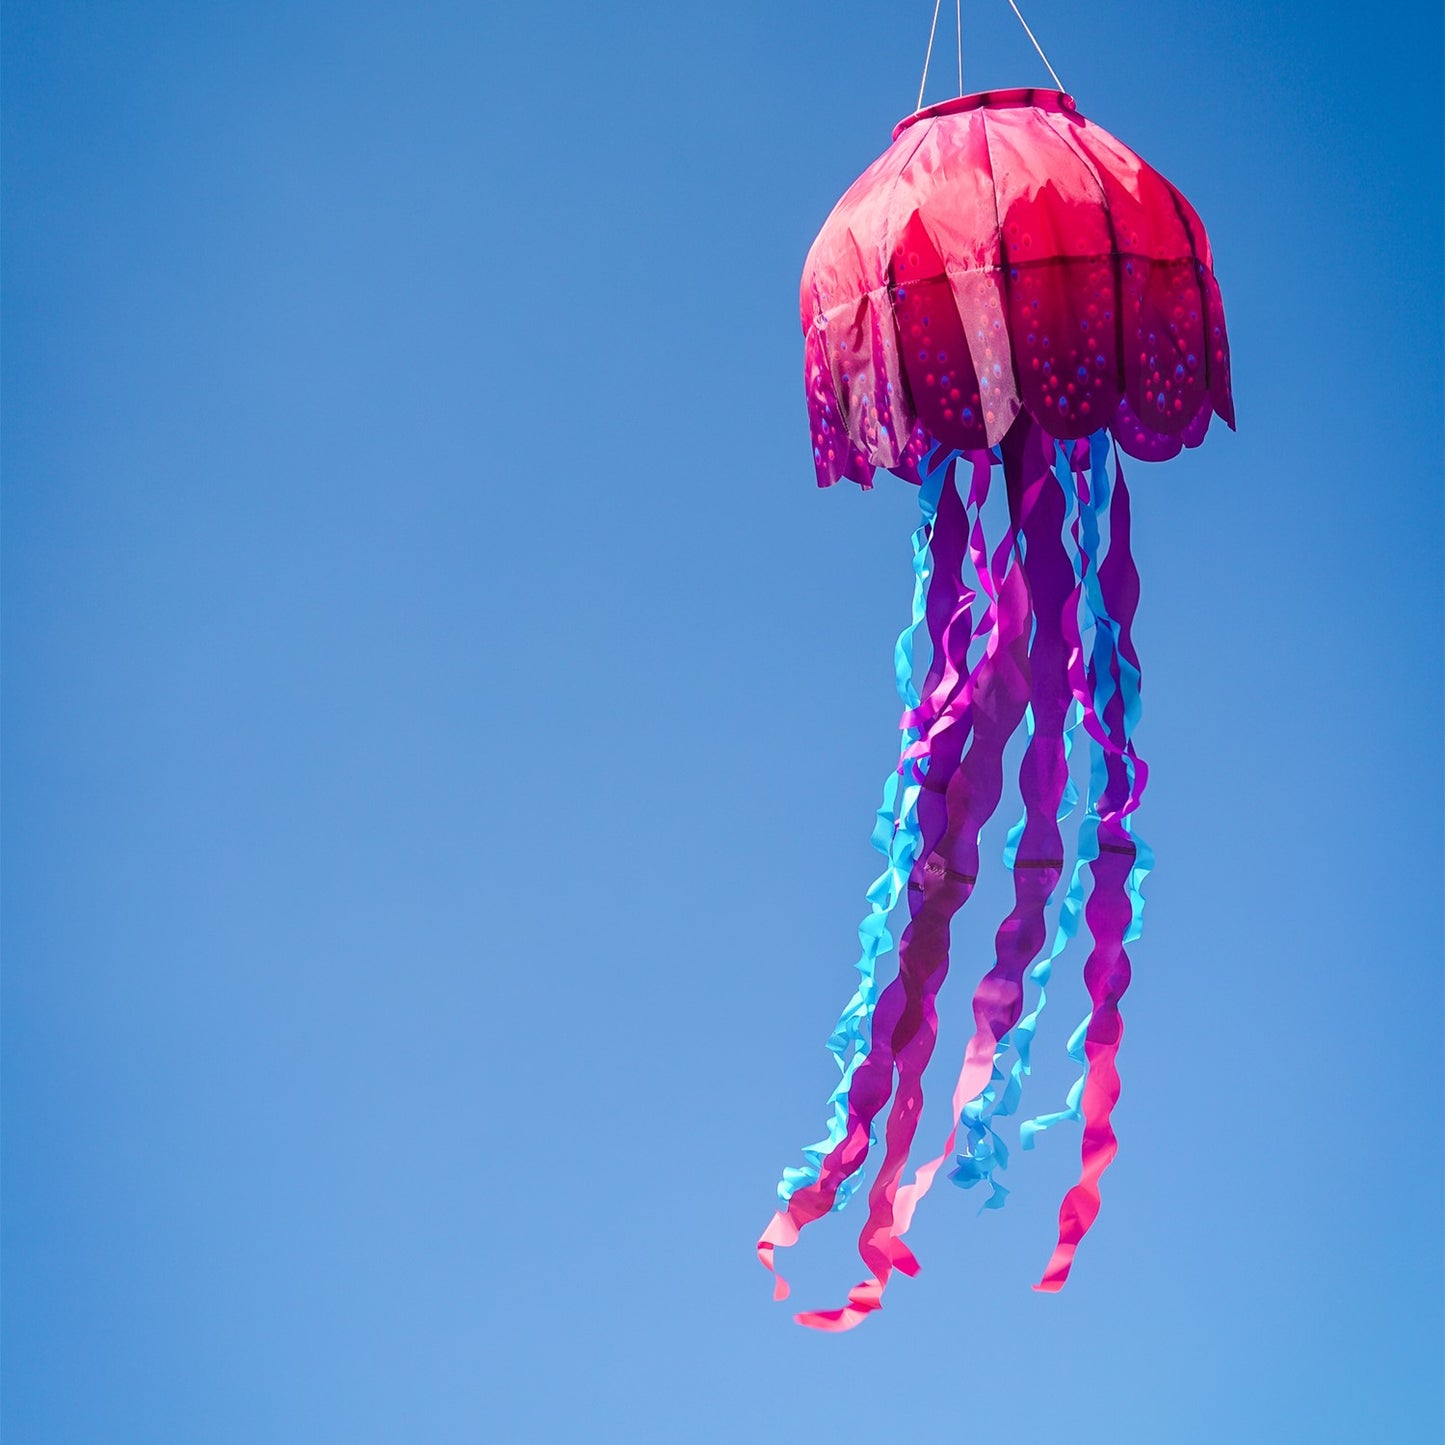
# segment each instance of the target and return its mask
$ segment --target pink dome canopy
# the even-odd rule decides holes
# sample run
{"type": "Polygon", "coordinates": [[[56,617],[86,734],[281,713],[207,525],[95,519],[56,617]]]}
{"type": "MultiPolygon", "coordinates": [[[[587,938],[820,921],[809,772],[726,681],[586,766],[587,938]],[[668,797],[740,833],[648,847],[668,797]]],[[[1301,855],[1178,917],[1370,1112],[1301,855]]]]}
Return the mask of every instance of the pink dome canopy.
{"type": "Polygon", "coordinates": [[[1052,436],[1071,440],[1107,427],[1125,452],[1153,461],[1200,443],[1214,412],[1234,426],[1225,322],[1208,239],[1196,211],[1170,183],[1119,141],[1078,113],[1072,98],[1060,92],[1016,88],[967,96],[927,108],[898,124],[890,148],[851,186],[828,219],[807,257],[801,289],[809,411],[819,485],[846,477],[867,486],[878,466],[917,481],[917,464],[932,442],[960,451],[997,445],[1024,409],[1052,436]]]}

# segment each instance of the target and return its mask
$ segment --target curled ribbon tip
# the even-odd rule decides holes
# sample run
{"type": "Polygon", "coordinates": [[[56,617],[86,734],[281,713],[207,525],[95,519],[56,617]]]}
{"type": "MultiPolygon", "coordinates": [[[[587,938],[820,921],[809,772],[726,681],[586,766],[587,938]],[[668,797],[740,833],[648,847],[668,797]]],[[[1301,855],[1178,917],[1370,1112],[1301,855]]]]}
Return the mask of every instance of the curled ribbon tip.
{"type": "Polygon", "coordinates": [[[869,1311],[843,1308],[836,1310],[799,1313],[794,1316],[795,1322],[804,1327],[826,1332],[838,1333],[848,1331],[856,1327],[866,1319],[869,1311]]]}
{"type": "Polygon", "coordinates": [[[790,1286],[777,1268],[774,1257],[776,1246],[788,1247],[795,1243],[799,1235],[798,1227],[786,1213],[780,1211],[775,1214],[759,1240],[756,1248],[760,1263],[774,1276],[774,1300],[784,1300],[790,1295],[790,1286]]]}
{"type": "Polygon", "coordinates": [[[781,1301],[787,1299],[791,1292],[790,1286],[786,1280],[776,1268],[773,1261],[773,1247],[769,1245],[759,1245],[758,1249],[759,1257],[764,1266],[774,1277],[773,1293],[772,1297],[774,1301],[781,1301]]]}
{"type": "Polygon", "coordinates": [[[884,1282],[876,1276],[856,1285],[849,1295],[847,1304],[837,1309],[806,1312],[795,1315],[795,1322],[805,1327],[827,1332],[843,1332],[858,1327],[871,1313],[881,1310],[884,1282]]]}
{"type": "Polygon", "coordinates": [[[1069,1277],[1076,1252],[1076,1246],[1065,1244],[1057,1247],[1048,1264],[1041,1280],[1033,1286],[1034,1292],[1047,1293],[1060,1293],[1069,1277]]]}

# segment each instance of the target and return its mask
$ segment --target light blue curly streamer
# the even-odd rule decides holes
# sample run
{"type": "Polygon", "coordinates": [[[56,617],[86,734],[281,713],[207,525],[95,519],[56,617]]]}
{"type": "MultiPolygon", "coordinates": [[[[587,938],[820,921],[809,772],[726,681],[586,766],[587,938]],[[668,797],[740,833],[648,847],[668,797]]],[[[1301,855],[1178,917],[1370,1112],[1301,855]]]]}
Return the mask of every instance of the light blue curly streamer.
{"type": "MultiPolygon", "coordinates": [[[[1106,468],[1110,449],[1107,433],[1099,432],[1090,439],[1090,498],[1080,511],[1083,547],[1094,563],[1082,580],[1094,631],[1091,659],[1095,675],[1094,710],[1100,719],[1118,690],[1123,698],[1123,741],[1126,747],[1141,716],[1140,674],[1117,649],[1119,627],[1105,604],[1098,575],[1100,538],[1099,519],[1109,504],[1111,492],[1106,468]]],[[[1091,737],[1089,803],[1080,836],[1079,853],[1059,929],[1071,920],[1070,937],[1077,932],[1083,901],[1082,869],[1098,855],[1097,832],[1099,824],[1097,801],[1102,797],[1106,778],[1106,755],[1099,743],[1091,737]]],[[[1087,1077],[1085,1040],[1092,1013],[1086,1014],[1069,1039],[1067,1054],[1084,1070],[1068,1091],[1064,1110],[1024,1120],[1020,1126],[1020,1147],[1031,1150],[1039,1133],[1064,1121],[1082,1122],[1081,1102],[1087,1077]]],[[[1137,854],[1126,885],[1131,905],[1131,920],[1124,942],[1136,941],[1142,934],[1145,900],[1142,888],[1155,863],[1152,849],[1135,830],[1132,815],[1122,818],[1123,827],[1134,838],[1137,854]]],[[[1131,788],[1136,774],[1132,758],[1123,757],[1131,788]]],[[[1061,950],[1056,936],[1055,948],[1045,965],[1061,950]]]]}
{"type": "MultiPolygon", "coordinates": [[[[900,763],[887,778],[870,843],[887,858],[887,866],[866,892],[870,910],[858,929],[862,953],[856,966],[861,980],[829,1037],[827,1047],[836,1059],[842,1076],[829,1101],[832,1110],[827,1136],[803,1149],[804,1166],[785,1168],[777,1193],[785,1208],[795,1191],[817,1180],[823,1160],[847,1135],[849,1089],[855,1072],[869,1053],[872,1020],[878,997],[877,960],[895,947],[887,920],[904,893],[922,841],[917,820],[917,803],[927,758],[904,761],[902,756],[921,735],[916,727],[904,728],[900,738],[900,763]]],[[[957,454],[934,447],[923,461],[919,491],[920,521],[912,536],[914,584],[910,622],[900,634],[894,649],[895,679],[898,695],[906,708],[915,709],[921,702],[914,682],[914,638],[925,619],[928,587],[932,572],[931,533],[949,464],[957,454]]],[[[840,1210],[856,1190],[864,1174],[861,1168],[841,1184],[832,1207],[840,1210]]]]}

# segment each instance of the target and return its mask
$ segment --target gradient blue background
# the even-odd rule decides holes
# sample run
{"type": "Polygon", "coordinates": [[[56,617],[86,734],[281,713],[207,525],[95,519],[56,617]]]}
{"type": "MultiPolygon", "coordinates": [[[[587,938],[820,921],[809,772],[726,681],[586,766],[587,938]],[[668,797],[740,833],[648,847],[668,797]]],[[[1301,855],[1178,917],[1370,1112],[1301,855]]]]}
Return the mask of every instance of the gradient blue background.
{"type": "MultiPolygon", "coordinates": [[[[1150,837],[1160,857],[1127,1013],[1120,1157],[1069,1290],[1032,1294],[1078,1143],[1063,1131],[1014,1163],[1010,1208],[977,1218],[977,1196],[935,1190],[912,1236],[926,1266],[863,1331],[828,1338],[795,1329],[751,1254],[778,1172],[819,1129],[831,1071],[821,1043],[850,986],[873,808],[895,747],[890,645],[908,607],[909,489],[814,491],[802,399],[795,287],[805,249],[836,198],[914,104],[927,4],[9,4],[4,9],[5,600],[4,1419],[7,1442],[393,1442],[1018,1438],[1099,1442],[1434,1441],[1441,1421],[1441,19],[1438,8],[1134,0],[1024,7],[1081,107],[1175,179],[1209,223],[1230,317],[1240,429],[1165,467],[1135,466],[1150,837]]],[[[966,5],[968,88],[1046,79],[1002,0],[966,5]]],[[[858,1274],[846,1215],[789,1257],[801,1304],[835,1304],[858,1274]]],[[[962,922],[937,1092],[944,1091],[1002,893],[962,922]]],[[[1075,1007],[1065,986],[1042,1051],[1056,1055],[1075,1007]]],[[[1051,1108],[1068,1076],[1044,1068],[1034,1101],[1051,1108]]],[[[947,36],[931,98],[951,91],[947,36]]]]}

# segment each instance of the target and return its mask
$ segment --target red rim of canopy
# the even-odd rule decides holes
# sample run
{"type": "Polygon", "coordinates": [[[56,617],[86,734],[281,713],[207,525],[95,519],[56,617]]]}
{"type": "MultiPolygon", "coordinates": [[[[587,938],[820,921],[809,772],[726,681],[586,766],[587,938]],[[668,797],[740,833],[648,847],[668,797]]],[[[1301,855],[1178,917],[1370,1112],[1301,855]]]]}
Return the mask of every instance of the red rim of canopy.
{"type": "Polygon", "coordinates": [[[1015,87],[974,93],[952,98],[921,109],[899,121],[893,130],[891,139],[896,141],[903,132],[919,121],[983,108],[994,109],[1024,106],[1040,110],[1073,114],[1077,113],[1077,105],[1072,95],[1057,90],[1015,87]]]}

